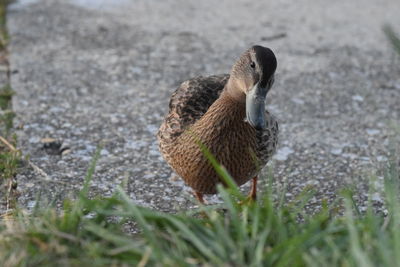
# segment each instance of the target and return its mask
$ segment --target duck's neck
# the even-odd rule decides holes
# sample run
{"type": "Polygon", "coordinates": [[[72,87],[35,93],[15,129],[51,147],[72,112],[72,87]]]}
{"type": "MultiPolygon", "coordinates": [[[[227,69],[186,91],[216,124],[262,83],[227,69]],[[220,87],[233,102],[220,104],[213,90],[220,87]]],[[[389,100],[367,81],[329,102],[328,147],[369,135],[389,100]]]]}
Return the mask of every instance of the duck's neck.
{"type": "Polygon", "coordinates": [[[207,117],[211,117],[214,122],[218,121],[220,125],[227,124],[234,122],[243,122],[246,115],[245,110],[246,110],[245,105],[245,101],[243,101],[235,95],[232,95],[228,88],[225,88],[218,99],[214,102],[205,115],[207,117]]]}
{"type": "Polygon", "coordinates": [[[226,85],[224,91],[224,93],[227,93],[227,97],[233,98],[236,102],[242,103],[244,104],[246,100],[246,97],[242,90],[240,89],[243,85],[238,81],[231,76],[226,85]]]}
{"type": "Polygon", "coordinates": [[[202,118],[196,122],[192,130],[196,131],[201,132],[206,135],[212,133],[217,135],[221,132],[228,131],[237,128],[235,125],[243,123],[246,115],[245,96],[243,93],[237,93],[241,92],[232,86],[234,85],[228,81],[225,87],[220,96],[209,108],[202,118]],[[209,129],[212,128],[212,131],[209,129]]]}
{"type": "Polygon", "coordinates": [[[219,98],[216,102],[218,101],[220,105],[228,107],[231,110],[239,111],[243,111],[243,115],[245,115],[245,99],[238,95],[236,95],[236,92],[232,94],[227,87],[225,89],[221,94],[219,98]]]}
{"type": "Polygon", "coordinates": [[[218,100],[216,101],[218,105],[227,109],[225,113],[229,113],[230,117],[231,117],[242,122],[245,117],[246,101],[246,96],[240,88],[242,85],[235,79],[231,77],[228,81],[225,87],[218,100]]]}

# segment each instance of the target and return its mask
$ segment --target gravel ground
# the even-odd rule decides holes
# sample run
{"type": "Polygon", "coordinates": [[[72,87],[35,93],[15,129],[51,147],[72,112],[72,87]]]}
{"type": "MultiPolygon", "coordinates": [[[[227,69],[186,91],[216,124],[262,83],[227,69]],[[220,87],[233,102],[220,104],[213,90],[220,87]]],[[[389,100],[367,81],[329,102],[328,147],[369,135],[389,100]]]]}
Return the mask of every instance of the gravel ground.
{"type": "MultiPolygon", "coordinates": [[[[100,142],[104,145],[92,184],[93,194],[111,195],[116,186],[126,181],[126,190],[135,202],[163,211],[172,212],[194,207],[190,191],[180,180],[175,178],[158,151],[155,134],[167,109],[169,96],[181,82],[193,76],[226,73],[238,56],[252,44],[268,46],[274,50],[278,59],[278,67],[275,85],[268,97],[267,108],[279,118],[281,131],[279,150],[270,164],[278,192],[287,183],[287,197],[294,197],[307,186],[314,186],[318,194],[310,201],[311,208],[318,208],[322,199],[333,200],[339,188],[348,187],[356,188],[360,204],[365,201],[369,180],[374,176],[376,188],[382,187],[382,174],[379,170],[385,165],[389,157],[389,149],[400,143],[395,133],[395,126],[400,120],[400,61],[388,44],[381,29],[384,22],[400,25],[400,4],[397,0],[329,1],[306,0],[294,1],[206,0],[202,1],[172,0],[158,1],[150,0],[102,0],[40,1],[24,0],[11,5],[8,16],[8,25],[11,38],[10,53],[12,76],[12,86],[17,93],[13,100],[21,128],[18,132],[20,148],[41,171],[35,170],[28,166],[22,168],[17,178],[21,196],[19,200],[23,206],[32,207],[39,192],[47,199],[70,197],[80,189],[91,158],[100,142]],[[42,142],[43,137],[57,139],[59,143],[50,147],[42,142]]],[[[381,199],[379,193],[373,195],[374,202],[379,206],[381,199]]],[[[209,202],[218,201],[217,197],[208,197],[209,202]]]]}

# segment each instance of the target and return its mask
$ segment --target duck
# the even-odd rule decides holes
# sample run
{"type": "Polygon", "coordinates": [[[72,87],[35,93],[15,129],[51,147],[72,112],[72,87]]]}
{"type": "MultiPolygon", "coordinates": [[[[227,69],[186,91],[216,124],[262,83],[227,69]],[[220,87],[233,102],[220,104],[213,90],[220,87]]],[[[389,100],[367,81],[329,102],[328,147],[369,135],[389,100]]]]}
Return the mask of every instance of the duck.
{"type": "Polygon", "coordinates": [[[271,48],[255,45],[244,51],[233,65],[229,74],[214,75],[205,77],[201,76],[190,79],[182,83],[171,96],[169,103],[169,110],[162,123],[157,134],[160,152],[169,165],[193,190],[194,195],[200,203],[205,203],[204,195],[217,194],[217,184],[224,184],[208,159],[204,154],[199,143],[206,147],[219,163],[224,166],[238,187],[251,180],[252,184],[248,198],[255,201],[257,197],[257,184],[259,173],[276,151],[279,129],[277,120],[265,107],[266,97],[274,82],[277,60],[271,48]]]}

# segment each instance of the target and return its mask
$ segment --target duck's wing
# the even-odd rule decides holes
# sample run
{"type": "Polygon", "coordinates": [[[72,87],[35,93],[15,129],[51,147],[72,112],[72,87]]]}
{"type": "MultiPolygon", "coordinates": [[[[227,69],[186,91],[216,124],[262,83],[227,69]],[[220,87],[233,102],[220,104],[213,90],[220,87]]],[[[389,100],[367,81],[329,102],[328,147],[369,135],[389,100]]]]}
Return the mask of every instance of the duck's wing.
{"type": "Polygon", "coordinates": [[[169,105],[169,111],[162,125],[158,134],[159,138],[175,138],[185,131],[189,126],[193,124],[203,116],[209,108],[217,99],[224,88],[229,78],[229,74],[225,74],[221,75],[217,75],[206,77],[197,77],[184,82],[178,87],[171,97],[169,105]]]}

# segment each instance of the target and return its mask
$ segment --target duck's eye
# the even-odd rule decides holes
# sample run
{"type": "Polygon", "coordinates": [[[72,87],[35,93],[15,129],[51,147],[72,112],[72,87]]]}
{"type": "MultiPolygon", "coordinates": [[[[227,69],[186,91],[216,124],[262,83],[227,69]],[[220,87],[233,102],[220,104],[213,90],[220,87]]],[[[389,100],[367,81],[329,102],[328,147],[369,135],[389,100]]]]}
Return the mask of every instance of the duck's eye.
{"type": "Polygon", "coordinates": [[[251,60],[250,67],[254,69],[255,67],[255,63],[256,62],[252,61],[251,60]]]}

